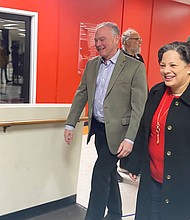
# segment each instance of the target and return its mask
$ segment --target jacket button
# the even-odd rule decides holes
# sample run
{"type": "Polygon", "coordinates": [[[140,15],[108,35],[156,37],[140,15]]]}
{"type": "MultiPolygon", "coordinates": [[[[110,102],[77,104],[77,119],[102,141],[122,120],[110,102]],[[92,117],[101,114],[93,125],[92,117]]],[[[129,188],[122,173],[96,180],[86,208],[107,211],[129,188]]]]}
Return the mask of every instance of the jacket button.
{"type": "Polygon", "coordinates": [[[165,199],[165,203],[168,204],[169,203],[169,199],[165,199]]]}
{"type": "Polygon", "coordinates": [[[167,153],[167,156],[171,156],[172,152],[171,151],[167,151],[166,155],[167,153]]]}
{"type": "Polygon", "coordinates": [[[171,179],[171,175],[168,174],[166,177],[167,180],[170,180],[171,179]]]}
{"type": "Polygon", "coordinates": [[[170,132],[172,130],[172,126],[170,125],[168,125],[167,128],[170,132]]]}
{"type": "Polygon", "coordinates": [[[179,106],[180,102],[179,104],[179,101],[175,101],[175,106],[179,106]]]}

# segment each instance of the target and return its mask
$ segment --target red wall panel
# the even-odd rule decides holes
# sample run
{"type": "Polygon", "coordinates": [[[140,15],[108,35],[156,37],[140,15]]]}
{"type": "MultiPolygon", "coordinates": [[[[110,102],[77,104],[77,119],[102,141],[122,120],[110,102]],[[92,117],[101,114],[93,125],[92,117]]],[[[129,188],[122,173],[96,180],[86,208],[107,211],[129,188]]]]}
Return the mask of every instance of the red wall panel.
{"type": "Polygon", "coordinates": [[[125,0],[124,2],[123,31],[124,31],[129,28],[133,28],[138,31],[141,36],[143,40],[142,45],[142,49],[141,53],[145,62],[145,65],[147,65],[149,52],[150,37],[152,21],[152,14],[153,0],[125,0]]]}
{"type": "Polygon", "coordinates": [[[49,0],[49,1],[43,4],[43,8],[40,8],[39,12],[38,43],[38,55],[37,78],[37,95],[36,99],[38,103],[52,103],[56,102],[57,80],[57,70],[58,72],[57,66],[59,37],[58,27],[59,23],[58,24],[59,18],[59,0],[55,0],[53,1],[49,0]],[[45,4],[45,8],[44,5],[45,4]]]}

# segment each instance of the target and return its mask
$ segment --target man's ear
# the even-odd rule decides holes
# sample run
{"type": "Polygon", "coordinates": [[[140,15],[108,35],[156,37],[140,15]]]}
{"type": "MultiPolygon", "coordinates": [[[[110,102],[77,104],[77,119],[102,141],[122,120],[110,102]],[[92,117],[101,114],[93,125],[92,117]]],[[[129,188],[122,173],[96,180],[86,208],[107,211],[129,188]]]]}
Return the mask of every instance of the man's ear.
{"type": "Polygon", "coordinates": [[[118,34],[117,36],[116,34],[115,39],[116,44],[118,44],[120,40],[120,36],[118,34]]]}

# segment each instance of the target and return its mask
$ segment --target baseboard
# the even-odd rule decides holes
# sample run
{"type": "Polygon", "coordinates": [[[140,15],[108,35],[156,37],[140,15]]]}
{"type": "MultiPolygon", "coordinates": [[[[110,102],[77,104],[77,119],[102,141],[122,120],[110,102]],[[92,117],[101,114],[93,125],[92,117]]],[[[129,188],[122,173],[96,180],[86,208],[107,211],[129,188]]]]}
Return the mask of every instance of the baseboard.
{"type": "Polygon", "coordinates": [[[55,211],[59,209],[76,203],[76,195],[74,195],[63,199],[51,202],[40,205],[30,208],[19,211],[1,216],[0,217],[1,220],[24,220],[37,216],[50,212],[55,211]]]}

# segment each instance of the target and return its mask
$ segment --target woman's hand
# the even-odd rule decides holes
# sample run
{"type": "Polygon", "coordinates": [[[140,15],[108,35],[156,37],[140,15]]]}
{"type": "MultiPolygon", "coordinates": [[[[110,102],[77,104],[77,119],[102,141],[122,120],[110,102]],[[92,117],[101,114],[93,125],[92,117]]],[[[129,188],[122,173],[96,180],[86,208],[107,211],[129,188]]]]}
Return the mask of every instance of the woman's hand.
{"type": "Polygon", "coordinates": [[[134,181],[138,180],[137,179],[137,175],[130,173],[129,172],[129,177],[134,181]]]}

